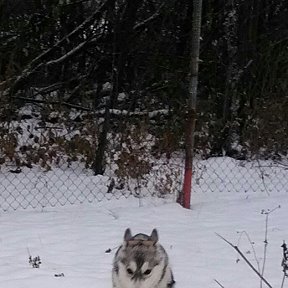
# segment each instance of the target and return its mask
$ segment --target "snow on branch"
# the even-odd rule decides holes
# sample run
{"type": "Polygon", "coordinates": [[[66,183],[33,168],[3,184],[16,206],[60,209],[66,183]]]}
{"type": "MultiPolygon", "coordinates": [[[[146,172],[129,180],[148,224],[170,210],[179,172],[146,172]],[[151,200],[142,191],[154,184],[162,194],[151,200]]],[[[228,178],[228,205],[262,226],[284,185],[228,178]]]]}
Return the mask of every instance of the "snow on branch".
{"type": "MultiPolygon", "coordinates": [[[[166,115],[170,112],[166,109],[162,109],[149,112],[147,111],[141,111],[132,112],[125,110],[110,109],[109,111],[111,115],[124,116],[148,116],[149,118],[153,118],[160,115],[166,115]]],[[[104,109],[100,112],[104,115],[105,111],[104,109]]]]}
{"type": "Polygon", "coordinates": [[[55,64],[58,64],[66,60],[70,57],[74,55],[74,54],[82,49],[89,41],[85,41],[81,43],[73,49],[68,52],[64,55],[57,59],[52,60],[47,62],[46,64],[47,66],[55,64]]]}
{"type": "MultiPolygon", "coordinates": [[[[79,105],[66,102],[52,101],[48,101],[37,99],[30,98],[26,97],[17,96],[13,96],[13,98],[25,101],[25,102],[49,105],[60,105],[76,109],[93,113],[96,116],[104,116],[106,112],[106,110],[104,109],[97,110],[87,107],[81,106],[79,105]]],[[[135,117],[140,116],[146,116],[151,119],[162,115],[168,115],[169,111],[169,110],[165,109],[161,109],[152,111],[141,111],[131,112],[126,110],[110,109],[108,110],[110,114],[110,115],[115,116],[135,117]]]]}
{"type": "Polygon", "coordinates": [[[108,0],[102,4],[91,16],[84,21],[72,31],[61,39],[54,45],[52,47],[45,51],[34,59],[32,60],[28,66],[29,67],[31,67],[35,65],[35,63],[39,62],[41,60],[50,53],[51,53],[51,51],[60,46],[65,42],[69,42],[69,38],[70,38],[75,35],[76,35],[81,32],[88,26],[94,22],[94,18],[96,18],[106,7],[110,2],[112,0],[108,0]]]}
{"type": "MultiPolygon", "coordinates": [[[[96,18],[101,15],[104,9],[106,9],[112,0],[106,0],[91,16],[84,21],[71,32],[60,40],[54,45],[50,48],[45,51],[31,61],[22,72],[15,80],[10,90],[10,94],[17,91],[23,82],[29,78],[34,73],[47,65],[44,60],[53,51],[57,48],[61,47],[62,43],[69,42],[71,37],[76,35],[83,31],[88,26],[94,23],[96,18]]],[[[63,56],[55,60],[51,60],[49,64],[53,64],[61,62],[65,60],[71,56],[85,46],[88,42],[86,41],[81,43],[75,48],[71,50],[63,56]]]]}
{"type": "Polygon", "coordinates": [[[160,12],[161,8],[165,5],[163,4],[161,5],[160,5],[159,9],[152,15],[146,19],[141,22],[137,23],[133,28],[134,30],[138,30],[143,27],[145,27],[148,23],[153,21],[155,19],[160,15],[160,12]]]}

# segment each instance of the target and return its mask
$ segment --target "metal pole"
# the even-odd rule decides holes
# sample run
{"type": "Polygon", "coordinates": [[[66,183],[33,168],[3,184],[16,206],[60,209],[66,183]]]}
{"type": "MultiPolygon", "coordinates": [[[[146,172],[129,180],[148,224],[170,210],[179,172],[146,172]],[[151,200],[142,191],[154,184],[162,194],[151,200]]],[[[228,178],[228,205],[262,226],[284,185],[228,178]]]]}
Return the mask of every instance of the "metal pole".
{"type": "Polygon", "coordinates": [[[194,136],[196,117],[196,104],[197,98],[198,76],[199,57],[200,43],[201,21],[202,4],[202,0],[194,0],[193,3],[192,28],[191,56],[190,69],[189,92],[189,96],[186,115],[186,127],[185,164],[185,168],[183,190],[182,204],[184,208],[190,209],[191,194],[192,188],[193,158],[194,140],[194,136]]]}

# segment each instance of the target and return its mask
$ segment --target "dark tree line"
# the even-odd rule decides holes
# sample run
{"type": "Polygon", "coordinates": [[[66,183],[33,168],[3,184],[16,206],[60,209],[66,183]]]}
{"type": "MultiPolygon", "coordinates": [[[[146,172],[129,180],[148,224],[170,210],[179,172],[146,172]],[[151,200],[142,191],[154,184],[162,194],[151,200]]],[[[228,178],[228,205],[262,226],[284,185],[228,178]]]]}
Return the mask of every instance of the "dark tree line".
{"type": "Polygon", "coordinates": [[[216,1],[219,5],[213,5],[214,1],[210,1],[210,6],[206,4],[204,15],[210,15],[203,24],[206,36],[202,47],[203,57],[202,71],[203,87],[202,97],[207,99],[216,120],[213,129],[215,137],[212,147],[212,152],[218,154],[222,147],[232,155],[240,153],[232,147],[236,144],[241,144],[243,157],[249,152],[258,153],[260,149],[264,149],[267,154],[287,153],[287,140],[282,137],[287,131],[287,100],[285,96],[287,89],[287,55],[285,51],[288,43],[288,35],[287,2],[283,1],[216,1]],[[215,70],[211,74],[211,68],[215,70]]]}
{"type": "MultiPolygon", "coordinates": [[[[1,0],[0,5],[0,81],[2,114],[1,119],[7,121],[17,113],[17,109],[27,103],[52,103],[58,106],[92,112],[105,118],[99,143],[94,169],[100,173],[103,168],[101,156],[105,149],[107,134],[112,128],[116,111],[126,111],[125,115],[143,111],[169,111],[168,116],[157,125],[168,126],[178,143],[182,139],[184,111],[187,103],[193,4],[190,0],[168,0],[164,1],[148,0],[108,0],[104,1],[86,0],[1,0]]],[[[288,2],[284,0],[208,0],[203,2],[198,107],[196,147],[206,157],[223,155],[223,150],[226,155],[238,158],[245,158],[261,153],[267,157],[287,154],[288,108],[287,92],[288,62],[288,2]]]]}

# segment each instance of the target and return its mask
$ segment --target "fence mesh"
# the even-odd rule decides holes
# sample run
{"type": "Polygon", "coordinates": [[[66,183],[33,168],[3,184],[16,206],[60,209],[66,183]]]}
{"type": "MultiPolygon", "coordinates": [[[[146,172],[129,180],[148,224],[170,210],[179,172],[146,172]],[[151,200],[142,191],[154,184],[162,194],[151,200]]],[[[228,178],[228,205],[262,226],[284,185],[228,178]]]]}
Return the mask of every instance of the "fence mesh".
{"type": "Polygon", "coordinates": [[[33,106],[25,105],[18,113],[20,119],[16,119],[9,122],[2,122],[0,129],[1,168],[0,181],[0,209],[5,211],[21,209],[50,207],[89,202],[93,202],[131,197],[145,197],[149,196],[165,198],[175,201],[177,195],[181,189],[182,173],[182,155],[173,153],[173,157],[164,153],[162,148],[163,133],[152,131],[154,126],[148,125],[143,117],[127,122],[113,119],[112,124],[114,124],[105,135],[105,147],[101,150],[101,136],[103,139],[103,115],[95,115],[91,113],[77,113],[67,116],[63,111],[59,112],[51,110],[48,121],[42,122],[43,115],[37,115],[33,106]]]}
{"type": "MultiPolygon", "coordinates": [[[[142,175],[140,179],[131,178],[124,182],[119,181],[119,178],[106,175],[94,175],[91,169],[81,168],[79,164],[75,164],[74,168],[60,167],[54,167],[49,171],[45,171],[37,168],[33,169],[25,167],[19,169],[3,171],[0,177],[0,205],[3,211],[32,208],[39,208],[61,206],[72,204],[93,202],[132,197],[143,197],[152,196],[164,198],[174,199],[181,186],[181,177],[177,177],[180,173],[180,166],[176,163],[162,161],[158,160],[158,163],[154,162],[153,166],[147,175],[142,175]]],[[[112,170],[110,175],[114,174],[112,170]]]]}
{"type": "Polygon", "coordinates": [[[275,192],[288,192],[288,161],[264,160],[238,160],[228,157],[214,157],[206,160],[196,160],[194,169],[195,171],[193,179],[194,186],[194,192],[238,192],[245,193],[262,192],[268,195],[275,192]]]}
{"type": "MultiPolygon", "coordinates": [[[[183,141],[168,130],[160,129],[165,123],[165,118],[152,121],[142,117],[127,121],[120,120],[110,121],[114,124],[106,134],[105,149],[100,149],[103,130],[103,116],[77,113],[72,116],[67,117],[63,111],[51,111],[49,121],[43,122],[32,106],[26,105],[18,114],[21,118],[6,122],[2,122],[0,129],[1,168],[0,181],[0,209],[5,211],[21,209],[50,207],[132,197],[159,197],[175,201],[182,189],[184,166],[183,141]],[[176,146],[175,142],[179,142],[180,146],[176,146]]],[[[238,160],[228,157],[212,157],[204,160],[197,154],[194,161],[192,193],[219,192],[239,192],[243,193],[262,192],[267,194],[288,191],[288,161],[255,159],[251,160],[238,160]]]]}
{"type": "MultiPolygon", "coordinates": [[[[141,179],[127,179],[126,183],[119,181],[112,170],[106,175],[94,175],[92,170],[81,167],[79,163],[75,163],[69,167],[55,167],[49,171],[42,171],[44,169],[23,167],[16,169],[2,170],[0,184],[0,201],[1,209],[5,211],[21,209],[61,206],[79,203],[95,202],[99,201],[132,197],[142,197],[153,196],[175,200],[181,188],[183,164],[183,155],[169,160],[165,159],[159,159],[151,164],[152,168],[147,175],[141,175],[141,179]]],[[[194,162],[193,185],[192,193],[219,192],[238,192],[245,193],[262,192],[267,195],[277,192],[288,192],[288,168],[286,164],[272,161],[241,161],[226,157],[219,157],[206,160],[198,160],[194,162]]]]}

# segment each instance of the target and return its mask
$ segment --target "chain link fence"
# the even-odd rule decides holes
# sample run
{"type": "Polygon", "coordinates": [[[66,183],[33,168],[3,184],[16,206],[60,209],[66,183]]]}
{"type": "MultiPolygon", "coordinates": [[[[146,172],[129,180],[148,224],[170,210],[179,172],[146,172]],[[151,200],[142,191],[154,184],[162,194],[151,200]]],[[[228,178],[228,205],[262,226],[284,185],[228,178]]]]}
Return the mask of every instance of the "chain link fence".
{"type": "MultiPolygon", "coordinates": [[[[67,116],[67,112],[52,110],[44,123],[43,115],[37,114],[33,106],[26,105],[18,111],[18,118],[9,122],[2,122],[0,128],[0,161],[1,165],[0,184],[0,209],[4,211],[22,209],[51,207],[110,200],[131,197],[160,197],[175,201],[177,195],[181,189],[183,155],[168,155],[167,149],[163,152],[163,141],[165,132],[155,131],[155,126],[150,124],[142,117],[132,120],[119,119],[110,121],[114,125],[105,135],[105,147],[101,148],[103,136],[103,126],[104,117],[90,113],[77,113],[67,116]]],[[[123,115],[116,114],[118,118],[123,115]]]]}
{"type": "Polygon", "coordinates": [[[269,196],[272,193],[288,192],[288,161],[266,160],[238,160],[228,157],[213,157],[206,160],[196,160],[194,163],[194,169],[193,186],[194,192],[234,192],[247,193],[262,192],[269,196]]]}
{"type": "Polygon", "coordinates": [[[94,175],[92,170],[81,167],[81,164],[75,163],[70,167],[53,167],[49,172],[39,168],[30,168],[24,167],[2,171],[0,178],[0,206],[3,211],[32,208],[39,208],[61,206],[82,203],[87,203],[104,201],[114,199],[133,197],[143,198],[144,197],[158,197],[168,199],[175,201],[176,196],[181,188],[180,167],[176,160],[167,162],[159,160],[155,162],[150,161],[151,167],[148,173],[138,178],[127,177],[124,183],[123,178],[116,177],[115,172],[109,169],[105,175],[94,175]]]}
{"type": "MultiPolygon", "coordinates": [[[[156,121],[142,117],[132,120],[111,121],[114,125],[106,134],[106,139],[105,149],[100,149],[103,132],[103,117],[89,113],[77,113],[67,116],[65,111],[51,111],[48,118],[44,123],[42,115],[38,115],[33,108],[26,105],[17,115],[21,118],[6,122],[1,122],[0,133],[1,164],[0,185],[0,210],[4,211],[22,209],[51,207],[93,202],[132,197],[157,197],[175,201],[182,190],[182,186],[184,167],[184,158],[183,147],[179,138],[168,130],[158,128],[165,126],[165,118],[161,118],[156,121]],[[176,142],[180,142],[180,146],[176,146],[176,142]]],[[[288,161],[283,160],[238,160],[228,157],[212,157],[204,160],[195,156],[194,165],[192,193],[229,192],[249,193],[260,192],[267,194],[288,191],[288,161]]]]}
{"type": "MultiPolygon", "coordinates": [[[[93,175],[93,170],[85,168],[78,163],[74,163],[69,167],[55,167],[49,171],[38,168],[30,168],[26,167],[11,169],[2,170],[0,184],[0,200],[1,210],[11,210],[60,206],[82,203],[93,202],[132,197],[149,197],[154,196],[169,199],[174,202],[182,186],[183,157],[179,155],[172,160],[162,159],[150,161],[151,169],[146,175],[142,175],[139,179],[127,177],[126,182],[121,182],[115,175],[115,171],[110,170],[104,175],[93,175]]],[[[193,193],[236,193],[248,193],[261,192],[268,196],[272,193],[288,192],[288,169],[287,164],[269,160],[263,161],[241,161],[226,157],[195,160],[193,179],[193,193]]]]}

